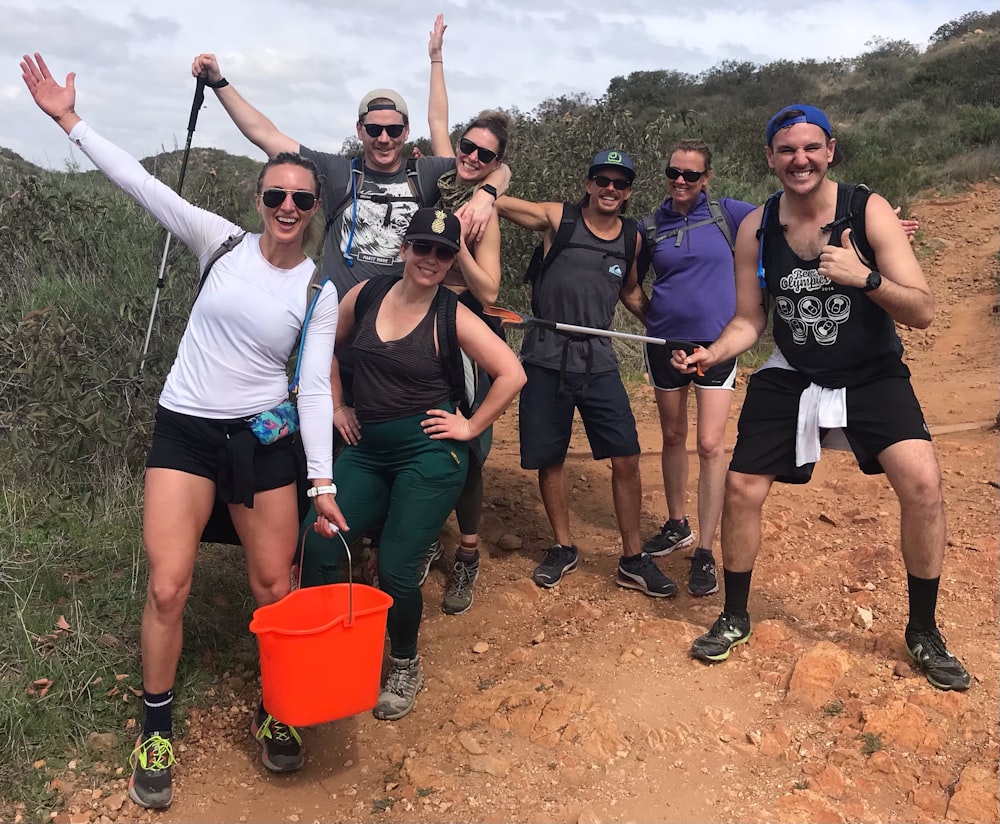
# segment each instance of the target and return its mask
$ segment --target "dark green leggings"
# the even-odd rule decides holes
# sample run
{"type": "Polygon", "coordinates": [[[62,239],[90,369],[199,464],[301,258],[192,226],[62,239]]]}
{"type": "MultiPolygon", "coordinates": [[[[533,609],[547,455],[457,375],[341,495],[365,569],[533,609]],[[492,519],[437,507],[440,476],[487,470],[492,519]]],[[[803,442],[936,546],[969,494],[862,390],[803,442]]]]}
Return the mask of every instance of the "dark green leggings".
{"type": "MultiPolygon", "coordinates": [[[[376,424],[362,424],[359,444],[347,447],[336,460],[334,473],[338,491],[336,500],[351,530],[342,535],[348,544],[368,531],[382,527],[378,548],[378,572],[380,588],[395,600],[388,614],[388,633],[394,658],[414,658],[423,604],[418,579],[418,568],[428,546],[436,540],[464,485],[468,463],[468,450],[464,442],[431,440],[419,426],[426,414],[376,424]]],[[[317,514],[313,506],[302,525],[306,537],[302,567],[302,586],[313,586],[341,581],[340,564],[344,549],[340,538],[326,539],[311,530],[317,514]]]]}

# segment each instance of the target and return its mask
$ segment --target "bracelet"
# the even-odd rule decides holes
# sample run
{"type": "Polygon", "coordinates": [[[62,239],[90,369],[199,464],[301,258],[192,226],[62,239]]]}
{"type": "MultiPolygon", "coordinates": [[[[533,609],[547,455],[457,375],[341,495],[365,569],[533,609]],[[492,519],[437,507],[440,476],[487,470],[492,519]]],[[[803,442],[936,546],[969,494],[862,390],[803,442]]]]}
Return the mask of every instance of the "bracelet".
{"type": "Polygon", "coordinates": [[[213,90],[217,90],[225,87],[229,85],[229,81],[224,77],[217,81],[211,82],[206,80],[205,85],[213,90]]]}
{"type": "Polygon", "coordinates": [[[436,63],[443,64],[443,60],[433,60],[434,59],[430,60],[431,65],[432,64],[436,63]]]}
{"type": "Polygon", "coordinates": [[[345,403],[335,407],[333,411],[336,412],[344,408],[347,408],[349,405],[345,403]]]}

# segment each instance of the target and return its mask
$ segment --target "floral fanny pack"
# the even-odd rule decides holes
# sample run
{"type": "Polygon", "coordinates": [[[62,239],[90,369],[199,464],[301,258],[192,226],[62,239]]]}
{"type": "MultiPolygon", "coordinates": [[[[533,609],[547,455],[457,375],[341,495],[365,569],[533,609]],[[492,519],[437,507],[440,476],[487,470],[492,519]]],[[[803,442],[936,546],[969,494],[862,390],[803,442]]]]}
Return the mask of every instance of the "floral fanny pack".
{"type": "Polygon", "coordinates": [[[261,444],[269,445],[299,430],[299,418],[296,407],[291,400],[286,400],[274,408],[260,413],[246,420],[247,425],[261,444]]]}

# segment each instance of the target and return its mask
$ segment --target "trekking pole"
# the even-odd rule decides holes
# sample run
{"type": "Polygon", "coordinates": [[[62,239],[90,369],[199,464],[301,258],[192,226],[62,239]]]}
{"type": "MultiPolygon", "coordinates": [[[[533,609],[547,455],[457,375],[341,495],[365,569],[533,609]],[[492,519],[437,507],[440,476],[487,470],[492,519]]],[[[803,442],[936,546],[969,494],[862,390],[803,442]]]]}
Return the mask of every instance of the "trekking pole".
{"type": "MultiPolygon", "coordinates": [[[[187,130],[187,137],[176,191],[180,195],[184,180],[189,157],[193,134],[195,130],[198,115],[204,100],[204,90],[206,79],[200,75],[196,80],[196,89],[193,100],[187,130]]],[[[165,283],[165,270],[167,258],[172,238],[172,233],[168,231],[166,237],[153,298],[150,315],[145,336],[139,368],[140,373],[143,369],[148,351],[160,293],[165,283]]]]}

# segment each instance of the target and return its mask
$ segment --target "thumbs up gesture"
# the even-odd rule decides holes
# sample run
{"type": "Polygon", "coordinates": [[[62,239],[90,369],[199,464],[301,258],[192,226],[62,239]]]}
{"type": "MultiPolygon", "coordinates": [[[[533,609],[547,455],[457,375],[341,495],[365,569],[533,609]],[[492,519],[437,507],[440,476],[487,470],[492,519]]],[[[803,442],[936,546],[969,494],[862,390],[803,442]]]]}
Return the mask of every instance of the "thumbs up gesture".
{"type": "Polygon", "coordinates": [[[823,247],[820,256],[819,265],[817,270],[819,274],[840,285],[862,288],[866,285],[866,281],[870,268],[862,262],[852,246],[851,239],[851,231],[849,227],[843,230],[840,237],[838,246],[832,243],[823,247]]]}

